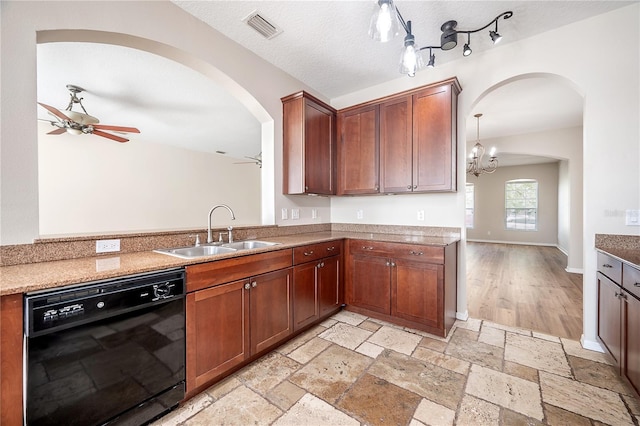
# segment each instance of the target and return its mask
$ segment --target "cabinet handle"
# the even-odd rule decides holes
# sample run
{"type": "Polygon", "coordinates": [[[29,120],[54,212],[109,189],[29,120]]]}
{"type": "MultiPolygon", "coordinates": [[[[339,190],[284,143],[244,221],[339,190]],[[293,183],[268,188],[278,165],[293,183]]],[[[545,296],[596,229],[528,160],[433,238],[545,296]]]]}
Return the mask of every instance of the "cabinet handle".
{"type": "Polygon", "coordinates": [[[305,190],[308,190],[310,188],[307,186],[305,186],[305,190]]]}
{"type": "Polygon", "coordinates": [[[635,287],[640,287],[640,282],[637,282],[635,283],[634,284],[635,287]]]}
{"type": "Polygon", "coordinates": [[[335,246],[334,246],[327,248],[327,251],[331,251],[335,250],[335,246]]]}
{"type": "Polygon", "coordinates": [[[612,268],[613,266],[609,264],[603,264],[603,267],[606,268],[612,268]]]}
{"type": "Polygon", "coordinates": [[[412,189],[412,185],[407,185],[407,189],[410,189],[408,190],[412,189]]]}
{"type": "Polygon", "coordinates": [[[412,255],[419,256],[425,254],[422,252],[410,251],[411,256],[412,255]]]}
{"type": "Polygon", "coordinates": [[[391,266],[391,264],[388,260],[386,263],[386,266],[391,266]]]}
{"type": "Polygon", "coordinates": [[[413,189],[417,189],[417,185],[415,185],[414,184],[413,189]]]}
{"type": "Polygon", "coordinates": [[[314,251],[312,250],[308,252],[304,252],[304,255],[307,256],[313,255],[314,251]]]}
{"type": "Polygon", "coordinates": [[[251,283],[251,285],[253,288],[257,287],[257,281],[256,283],[255,281],[251,283]]]}
{"type": "Polygon", "coordinates": [[[250,283],[246,283],[244,286],[245,290],[249,290],[251,287],[250,283]]]}
{"type": "Polygon", "coordinates": [[[325,266],[324,262],[322,262],[317,265],[319,269],[320,268],[321,268],[325,266]]]}
{"type": "Polygon", "coordinates": [[[395,262],[391,262],[391,265],[389,266],[394,267],[396,266],[395,262]]]}
{"type": "Polygon", "coordinates": [[[372,250],[375,248],[371,246],[362,246],[362,249],[365,250],[372,250]]]}

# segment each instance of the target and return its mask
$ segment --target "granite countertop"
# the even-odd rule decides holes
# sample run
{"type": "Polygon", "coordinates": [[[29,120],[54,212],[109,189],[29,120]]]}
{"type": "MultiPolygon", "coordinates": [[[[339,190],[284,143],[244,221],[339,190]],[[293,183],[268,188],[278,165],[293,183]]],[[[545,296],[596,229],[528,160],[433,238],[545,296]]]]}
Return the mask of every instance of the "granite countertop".
{"type": "Polygon", "coordinates": [[[191,259],[183,259],[163,254],[148,251],[44,262],[0,267],[0,296],[48,289],[93,281],[159,270],[183,267],[188,265],[295,247],[320,242],[346,238],[440,246],[445,246],[461,240],[455,237],[420,236],[393,234],[327,231],[265,238],[265,240],[281,243],[275,246],[191,259]]]}

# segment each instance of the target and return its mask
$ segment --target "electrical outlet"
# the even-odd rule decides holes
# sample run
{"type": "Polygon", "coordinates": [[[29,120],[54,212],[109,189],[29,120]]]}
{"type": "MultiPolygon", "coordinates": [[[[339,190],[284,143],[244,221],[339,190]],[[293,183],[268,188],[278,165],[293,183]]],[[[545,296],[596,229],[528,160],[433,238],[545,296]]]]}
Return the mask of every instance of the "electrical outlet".
{"type": "Polygon", "coordinates": [[[356,213],[357,219],[363,219],[364,213],[362,209],[358,209],[356,213]]]}
{"type": "Polygon", "coordinates": [[[295,220],[299,219],[300,215],[300,210],[298,209],[291,209],[291,218],[295,220]]]}
{"type": "Polygon", "coordinates": [[[315,209],[312,209],[312,219],[317,219],[318,217],[317,209],[313,208],[315,209]]]}
{"type": "Polygon", "coordinates": [[[417,220],[420,221],[424,221],[425,219],[425,211],[423,210],[418,210],[417,213],[417,220]]]}
{"type": "Polygon", "coordinates": [[[96,240],[96,253],[116,252],[120,251],[120,239],[113,239],[109,240],[96,240]]]}
{"type": "Polygon", "coordinates": [[[288,212],[287,208],[282,208],[281,211],[281,219],[283,220],[287,220],[288,218],[288,212]]]}

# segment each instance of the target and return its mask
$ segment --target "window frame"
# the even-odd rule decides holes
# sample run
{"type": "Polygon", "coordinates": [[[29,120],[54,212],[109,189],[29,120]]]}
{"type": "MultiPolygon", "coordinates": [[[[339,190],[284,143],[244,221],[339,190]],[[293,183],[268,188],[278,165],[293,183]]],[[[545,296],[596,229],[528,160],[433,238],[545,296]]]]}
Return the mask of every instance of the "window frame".
{"type": "Polygon", "coordinates": [[[539,189],[539,182],[535,179],[513,179],[505,182],[504,196],[505,200],[504,207],[504,226],[506,231],[517,231],[534,232],[538,231],[539,189]],[[513,188],[514,185],[523,185],[525,184],[535,184],[535,193],[532,197],[532,189],[523,187],[517,188],[513,188]],[[512,197],[515,192],[519,192],[524,195],[521,197],[512,197]],[[521,218],[525,221],[520,227],[517,218],[521,218]],[[514,204],[522,205],[515,208],[514,204]]]}
{"type": "Polygon", "coordinates": [[[475,223],[475,187],[474,183],[466,183],[465,188],[465,227],[468,229],[474,229],[475,223]],[[472,205],[470,208],[468,205],[469,188],[471,188],[471,197],[472,205]],[[470,224],[468,219],[470,215],[471,219],[470,224]],[[469,209],[472,212],[469,216],[469,209]]]}

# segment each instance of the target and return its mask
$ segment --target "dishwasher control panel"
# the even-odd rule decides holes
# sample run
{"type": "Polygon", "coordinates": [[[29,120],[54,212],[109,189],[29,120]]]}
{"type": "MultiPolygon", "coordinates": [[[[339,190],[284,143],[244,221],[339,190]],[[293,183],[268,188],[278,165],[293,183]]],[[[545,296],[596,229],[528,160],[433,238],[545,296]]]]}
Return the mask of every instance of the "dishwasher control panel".
{"type": "Polygon", "coordinates": [[[149,306],[178,298],[184,298],[185,293],[184,276],[184,270],[176,270],[121,278],[108,281],[95,282],[76,287],[45,292],[30,293],[25,296],[25,334],[29,336],[36,335],[55,329],[61,329],[102,318],[107,318],[124,312],[149,306]]]}

